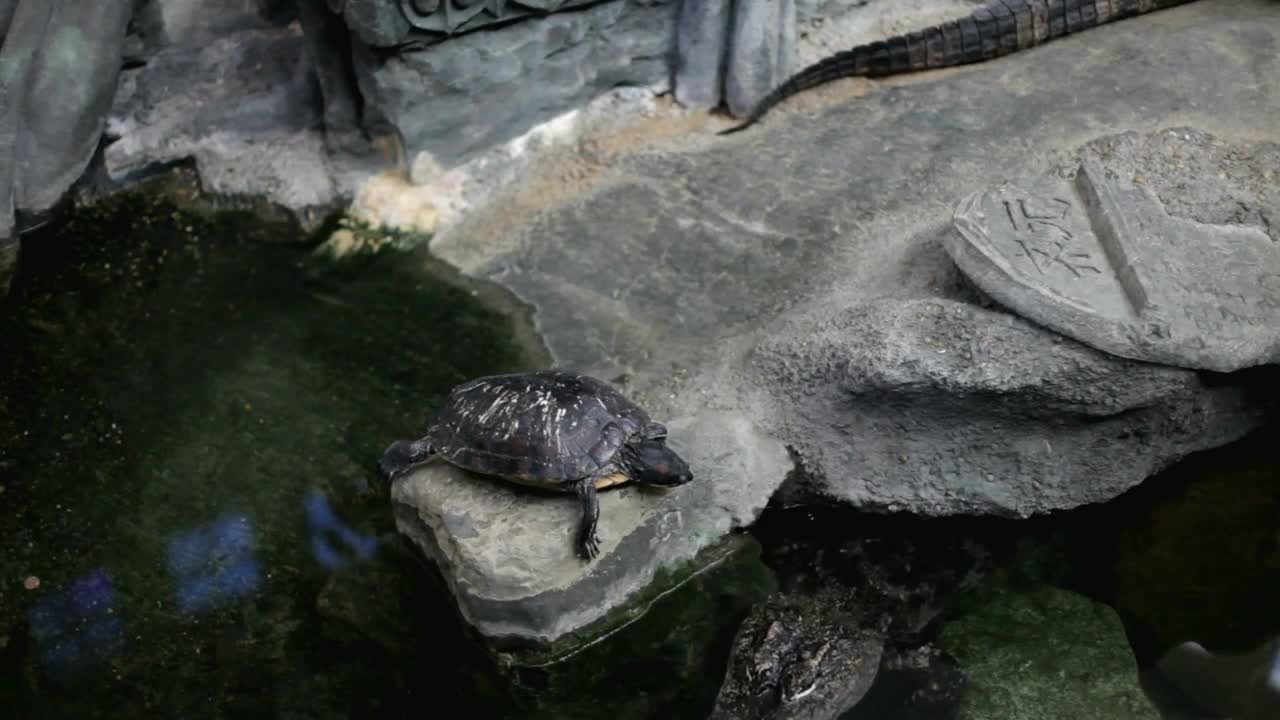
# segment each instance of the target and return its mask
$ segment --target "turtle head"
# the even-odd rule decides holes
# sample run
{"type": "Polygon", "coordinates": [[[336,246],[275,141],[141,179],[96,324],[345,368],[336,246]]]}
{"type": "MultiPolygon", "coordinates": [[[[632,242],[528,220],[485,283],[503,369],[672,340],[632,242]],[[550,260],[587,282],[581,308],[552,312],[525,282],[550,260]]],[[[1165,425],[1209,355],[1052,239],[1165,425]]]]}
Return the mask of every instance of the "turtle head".
{"type": "Polygon", "coordinates": [[[679,455],[666,444],[666,428],[658,423],[650,423],[633,443],[628,444],[623,452],[624,460],[634,481],[642,485],[649,485],[661,487],[673,487],[685,484],[692,480],[692,474],[688,465],[679,455]]]}

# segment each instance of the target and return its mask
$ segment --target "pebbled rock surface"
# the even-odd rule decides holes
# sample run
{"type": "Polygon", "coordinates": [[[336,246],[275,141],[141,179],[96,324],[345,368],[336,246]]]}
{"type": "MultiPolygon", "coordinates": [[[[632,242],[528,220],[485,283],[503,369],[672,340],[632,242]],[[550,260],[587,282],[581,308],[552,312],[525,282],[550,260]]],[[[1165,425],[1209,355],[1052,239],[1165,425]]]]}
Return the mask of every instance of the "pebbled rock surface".
{"type": "Polygon", "coordinates": [[[283,5],[282,0],[136,0],[130,39],[131,49],[145,56],[174,45],[200,46],[245,29],[264,29],[272,25],[264,15],[271,5],[283,5]]]}
{"type": "Polygon", "coordinates": [[[931,514],[976,513],[1022,516],[1112,499],[1182,455],[1235,440],[1265,416],[1249,384],[1216,385],[1188,371],[1116,358],[1044,330],[1019,317],[955,300],[910,298],[830,303],[790,318],[756,349],[751,360],[761,382],[777,390],[780,400],[772,421],[801,459],[808,490],[863,507],[931,514]]]}

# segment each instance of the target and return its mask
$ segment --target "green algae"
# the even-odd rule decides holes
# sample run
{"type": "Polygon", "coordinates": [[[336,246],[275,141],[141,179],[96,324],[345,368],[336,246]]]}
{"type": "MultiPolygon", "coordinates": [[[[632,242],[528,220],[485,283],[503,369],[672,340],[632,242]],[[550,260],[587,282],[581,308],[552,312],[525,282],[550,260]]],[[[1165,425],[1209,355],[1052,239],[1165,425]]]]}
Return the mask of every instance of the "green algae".
{"type": "Polygon", "coordinates": [[[1160,716],[1139,688],[1137,664],[1127,643],[1123,625],[1114,610],[1074,592],[1048,587],[1025,591],[989,587],[966,601],[971,607],[941,627],[938,644],[958,660],[968,679],[959,710],[961,720],[1010,720],[1087,717],[1103,720],[1155,720],[1160,716]]]}
{"type": "Polygon", "coordinates": [[[432,693],[429,686],[407,682],[379,659],[352,655],[318,631],[317,597],[332,572],[384,561],[386,538],[394,536],[384,488],[375,481],[373,461],[389,441],[424,423],[452,385],[476,375],[540,367],[547,361],[513,302],[495,307],[495,291],[457,278],[424,253],[382,252],[333,263],[312,253],[318,241],[289,223],[267,222],[254,212],[201,212],[190,196],[125,193],[60,216],[26,235],[0,318],[0,544],[0,703],[24,717],[229,717],[341,716],[432,693]]]}

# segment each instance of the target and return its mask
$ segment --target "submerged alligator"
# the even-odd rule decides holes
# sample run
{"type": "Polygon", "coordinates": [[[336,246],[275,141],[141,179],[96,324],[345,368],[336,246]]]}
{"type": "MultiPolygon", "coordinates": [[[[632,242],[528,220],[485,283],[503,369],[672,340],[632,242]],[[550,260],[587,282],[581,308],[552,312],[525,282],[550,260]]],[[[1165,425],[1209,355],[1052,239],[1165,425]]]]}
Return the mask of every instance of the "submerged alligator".
{"type": "MultiPolygon", "coordinates": [[[[769,560],[780,572],[781,589],[749,614],[737,630],[721,687],[710,720],[831,720],[853,711],[858,718],[946,717],[963,689],[965,679],[952,660],[927,641],[927,628],[952,596],[975,583],[990,567],[990,551],[970,538],[939,536],[937,540],[917,540],[898,535],[848,537],[834,543],[790,539],[769,560]]],[[[847,527],[837,519],[832,526],[847,527]]]]}
{"type": "Polygon", "coordinates": [[[1043,44],[1051,40],[1114,21],[1187,3],[1192,0],[994,0],[965,17],[929,28],[858,46],[815,63],[795,74],[764,97],[741,123],[718,133],[725,135],[743,130],[757,122],[768,110],[795,94],[828,82],[847,77],[877,77],[977,63],[1043,44]]]}

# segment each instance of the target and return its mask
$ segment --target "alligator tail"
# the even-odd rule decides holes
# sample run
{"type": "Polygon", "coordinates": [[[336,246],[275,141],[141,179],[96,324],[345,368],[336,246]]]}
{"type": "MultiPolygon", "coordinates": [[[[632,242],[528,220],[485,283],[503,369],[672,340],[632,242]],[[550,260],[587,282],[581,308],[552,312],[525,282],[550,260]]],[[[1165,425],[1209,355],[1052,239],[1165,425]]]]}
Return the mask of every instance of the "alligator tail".
{"type": "Polygon", "coordinates": [[[776,105],[799,92],[839,79],[850,77],[879,77],[981,62],[1045,43],[1050,40],[1116,20],[1185,3],[1192,0],[994,0],[967,16],[932,27],[855,47],[822,60],[798,72],[763,98],[741,123],[718,133],[724,135],[739,132],[754,124],[776,105]]]}

